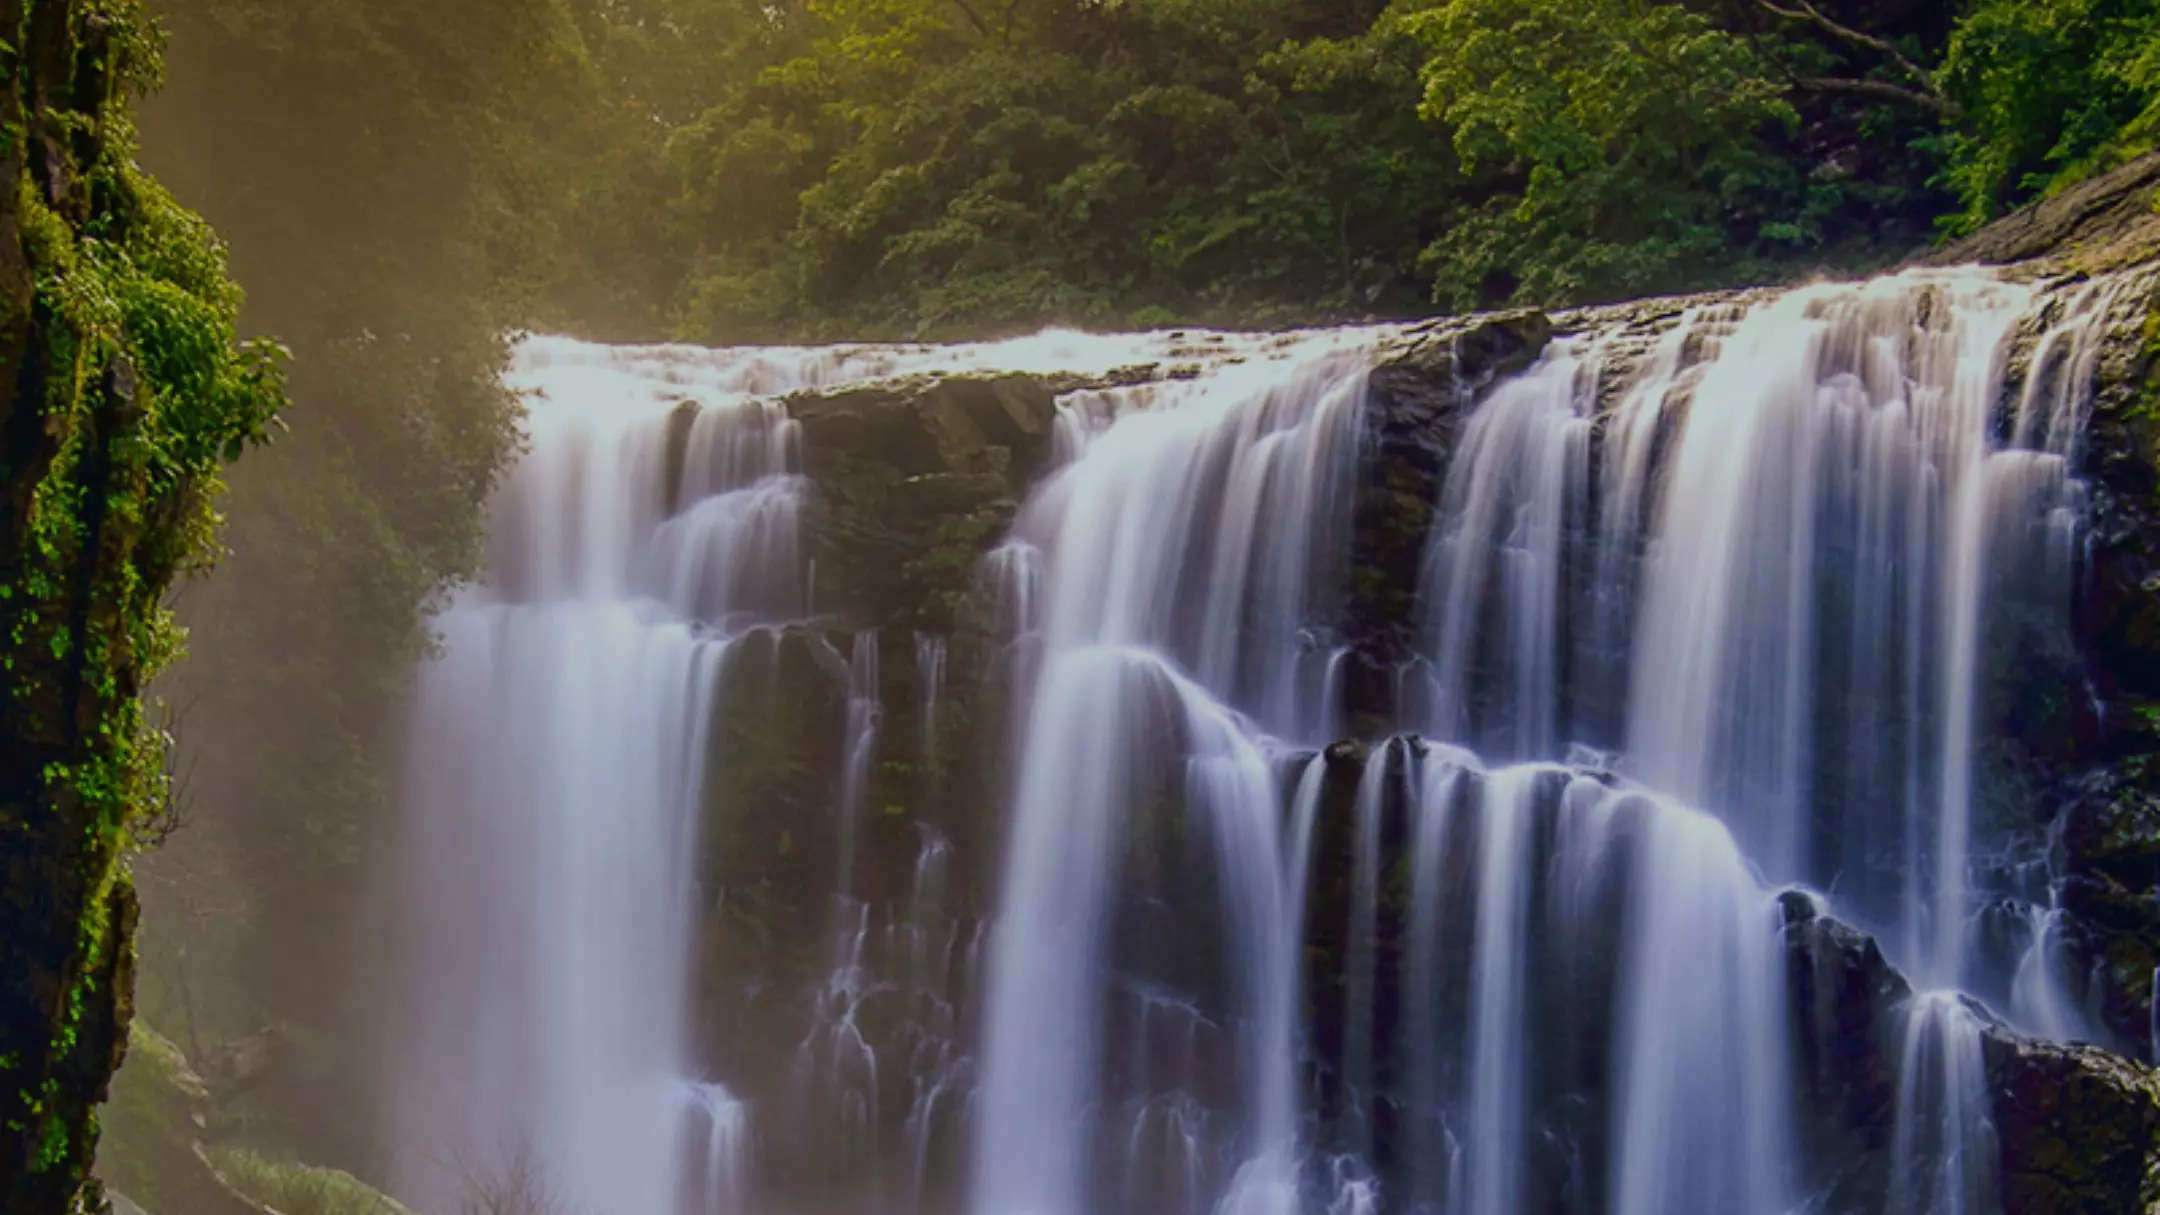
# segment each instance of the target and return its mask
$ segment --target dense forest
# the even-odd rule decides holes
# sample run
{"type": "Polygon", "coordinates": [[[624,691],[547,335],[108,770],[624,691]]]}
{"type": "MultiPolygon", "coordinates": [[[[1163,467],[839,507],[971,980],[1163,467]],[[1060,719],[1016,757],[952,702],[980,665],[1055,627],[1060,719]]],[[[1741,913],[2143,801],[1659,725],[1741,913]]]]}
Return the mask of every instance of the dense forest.
{"type": "Polygon", "coordinates": [[[1238,0],[1141,4],[971,0],[834,0],[778,5],[719,0],[489,0],[449,14],[402,4],[301,6],[258,0],[173,0],[174,86],[152,112],[152,159],[236,198],[224,222],[243,257],[294,256],[293,238],[335,213],[353,269],[391,276],[431,249],[424,271],[511,296],[518,320],[591,332],[704,340],[975,333],[1043,324],[1278,323],[1502,304],[1584,302],[1883,262],[2150,146],[2160,74],[2153,5],[2132,0],[1871,4],[1768,0],[1465,0],[1387,5],[1238,0]]]}
{"type": "Polygon", "coordinates": [[[171,838],[140,862],[146,902],[140,1007],[193,1055],[270,1032],[281,1060],[253,1090],[264,1147],[364,1166],[364,1135],[321,1097],[364,1069],[345,1022],[359,878],[395,780],[388,755],[409,662],[431,647],[427,611],[481,560],[481,504],[516,445],[517,402],[497,384],[509,336],[522,329],[715,343],[992,334],[1044,326],[1282,325],[1524,304],[1551,306],[1883,266],[2160,145],[2160,1],[2122,0],[1007,0],[157,0],[166,39],[162,88],[142,103],[140,160],[221,234],[246,300],[238,325],[290,348],[290,433],[234,470],[222,569],[180,596],[191,658],[159,685],[178,744],[171,838]]]}

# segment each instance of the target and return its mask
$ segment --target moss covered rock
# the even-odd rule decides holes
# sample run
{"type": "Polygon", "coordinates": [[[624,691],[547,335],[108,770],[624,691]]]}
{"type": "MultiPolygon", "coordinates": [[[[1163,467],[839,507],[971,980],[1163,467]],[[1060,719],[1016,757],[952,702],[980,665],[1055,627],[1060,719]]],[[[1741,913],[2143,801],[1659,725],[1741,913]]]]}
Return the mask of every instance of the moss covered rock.
{"type": "Polygon", "coordinates": [[[208,1150],[207,1159],[221,1181],[254,1209],[282,1215],[414,1215],[406,1207],[343,1170],[274,1159],[244,1149],[226,1148],[208,1150]]]}
{"type": "Polygon", "coordinates": [[[2030,263],[2035,270],[2068,264],[2086,270],[2105,269],[2160,257],[2160,153],[2155,153],[2045,198],[1965,238],[1928,253],[1923,261],[1937,265],[2030,263]]]}
{"type": "Polygon", "coordinates": [[[1046,376],[921,377],[788,398],[788,406],[804,428],[807,471],[818,490],[819,506],[813,550],[815,565],[814,606],[859,626],[889,624],[948,631],[970,587],[979,558],[1006,530],[1021,498],[1042,470],[1049,452],[1056,393],[1065,385],[1046,376]]]}
{"type": "Polygon", "coordinates": [[[2001,1158],[2003,1210],[2101,1215],[2160,1210],[2160,1074],[2101,1049],[2084,1045],[2048,1043],[1993,1033],[1985,1040],[1985,1056],[2001,1158]]]}
{"type": "Polygon", "coordinates": [[[96,1167],[101,1179],[150,1211],[182,1215],[255,1215],[260,1209],[227,1186],[207,1161],[201,1141],[209,1124],[211,1094],[206,1084],[175,1044],[138,1020],[130,1029],[128,1062],[115,1078],[111,1100],[102,1114],[104,1131],[96,1167]]]}

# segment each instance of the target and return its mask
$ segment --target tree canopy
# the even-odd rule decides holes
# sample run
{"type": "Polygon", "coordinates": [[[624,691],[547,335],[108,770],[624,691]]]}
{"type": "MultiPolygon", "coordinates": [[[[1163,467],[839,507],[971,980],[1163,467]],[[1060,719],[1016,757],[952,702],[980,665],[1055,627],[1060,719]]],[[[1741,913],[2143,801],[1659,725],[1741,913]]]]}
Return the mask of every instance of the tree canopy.
{"type": "MultiPolygon", "coordinates": [[[[780,336],[968,333],[1043,323],[1270,322],[1527,302],[1552,304],[1880,264],[2152,145],[2160,23],[2150,0],[1973,0],[1959,6],[1843,0],[1563,0],[840,0],[758,4],[589,2],[575,26],[614,127],[594,130],[612,207],[634,205],[637,252],[608,237],[577,283],[618,280],[611,298],[641,297],[668,332],[711,341],[780,336]]],[[[561,324],[605,327],[558,292],[561,324]]],[[[577,229],[624,228],[619,210],[577,229]]]]}

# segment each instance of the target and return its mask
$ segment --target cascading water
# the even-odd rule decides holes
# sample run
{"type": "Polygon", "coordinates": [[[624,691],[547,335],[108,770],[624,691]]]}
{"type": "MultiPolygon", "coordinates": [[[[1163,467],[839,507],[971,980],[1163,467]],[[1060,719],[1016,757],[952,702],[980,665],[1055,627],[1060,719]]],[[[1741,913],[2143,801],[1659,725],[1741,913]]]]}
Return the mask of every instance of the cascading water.
{"type": "MultiPolygon", "coordinates": [[[[1994,1212],[1982,1042],[1996,1015],[2056,1039],[2095,1033],[2071,971],[2053,836],[2023,829],[1989,798],[2008,655],[2064,653],[2086,498],[2078,474],[2099,353],[2131,296],[2117,279],[2058,288],[1977,271],[1927,271],[1617,316],[1573,316],[1531,365],[1483,390],[1459,380],[1461,418],[1436,477],[1422,571],[1392,589],[1413,607],[1393,698],[1366,696],[1372,570],[1352,567],[1374,439],[1368,373],[1410,337],[1392,328],[1249,336],[1052,334],[980,346],[711,351],[526,342],[516,381],[535,390],[531,451],[498,496],[489,580],[453,604],[418,695],[398,889],[401,1022],[389,1114],[409,1199],[452,1210],[460,1180],[529,1145],[568,1206],[595,1212],[1055,1215],[1426,1215],[1780,1213],[1826,1202],[1788,940],[1797,901],[1867,927],[1925,988],[1899,1005],[1883,1198],[1862,1211],[1994,1212]],[[1026,498],[981,556],[950,635],[908,605],[871,619],[828,594],[848,573],[812,562],[832,489],[817,468],[818,404],[780,400],[938,372],[993,382],[1007,370],[1061,378],[1026,498]]],[[[937,403],[921,408],[939,442],[983,424],[937,403]]],[[[984,468],[907,473],[930,493],[984,468]]]]}
{"type": "Polygon", "coordinates": [[[1427,578],[1426,602],[1436,608],[1432,697],[1437,703],[1430,730],[1438,737],[1463,737],[1470,733],[1473,658],[1480,655],[1507,672],[1500,692],[1507,706],[1476,731],[1480,744],[1505,756],[1536,757],[1553,755],[1559,739],[1559,636],[1566,513],[1579,505],[1588,488],[1591,418],[1581,406],[1582,392],[1594,385],[1594,361],[1567,349],[1549,356],[1528,374],[1501,387],[1471,419],[1454,459],[1457,473],[1449,478],[1427,578]],[[1516,609],[1496,616],[1488,602],[1516,609]],[[1487,577],[1495,579],[1497,594],[1488,594],[1487,577]]]}
{"type": "Polygon", "coordinates": [[[503,489],[491,529],[493,577],[442,615],[443,657],[424,671],[415,714],[405,861],[398,868],[406,985],[392,1109],[403,1193],[444,1210],[505,1186],[541,1187],[573,1206],[669,1211],[688,1195],[737,1189],[742,1116],[731,1097],[690,1072],[687,977],[690,878],[715,688],[731,640],[723,627],[740,616],[786,609],[799,595],[796,425],[769,403],[721,401],[689,421],[679,475],[669,476],[673,398],[649,370],[539,343],[525,349],[525,375],[565,360],[529,414],[534,450],[503,489]],[[545,1177],[507,1177],[510,1161],[531,1162],[545,1177]]]}
{"type": "MultiPolygon", "coordinates": [[[[723,1084],[700,1076],[690,985],[699,850],[710,782],[732,757],[711,754],[715,717],[738,649],[803,620],[810,602],[800,430],[777,395],[958,366],[1103,369],[1177,350],[1179,341],[1047,335],[971,348],[851,347],[704,352],[685,348],[614,349],[540,338],[522,344],[510,382],[528,393],[530,450],[498,492],[490,532],[490,575],[442,614],[443,655],[424,669],[415,699],[404,827],[390,871],[390,935],[398,973],[386,1121],[399,1192],[441,1211],[520,1187],[580,1211],[715,1212],[746,1202],[752,1109],[723,1084]]],[[[879,636],[853,637],[836,815],[834,962],[800,1051],[808,1104],[837,1102],[851,1113],[839,1126],[876,1147],[881,1115],[877,1055],[855,1025],[862,1004],[887,989],[882,968],[911,965],[910,989],[947,1024],[923,1042],[916,1152],[967,1070],[950,973],[972,973],[974,945],[941,903],[943,845],[928,839],[911,915],[890,925],[849,894],[869,772],[880,746],[879,636]],[[945,933],[937,966],[914,934],[945,933]]],[[[925,747],[934,740],[941,643],[925,639],[925,747]]],[[[1226,353],[1271,339],[1215,339],[1226,353]]],[[[1015,630],[1031,616],[1021,580],[1015,630]]]]}
{"type": "MultiPolygon", "coordinates": [[[[1568,339],[1479,408],[1456,451],[1430,562],[1439,730],[1508,755],[1550,755],[1569,657],[1594,678],[1620,673],[1631,688],[1617,721],[1586,714],[1562,727],[1618,749],[1629,777],[1720,813],[1764,878],[1833,888],[1845,912],[1882,927],[1906,964],[1934,984],[2003,983],[1974,957],[1973,921],[1986,898],[2020,895],[2013,881],[1975,890],[1975,795],[1991,605],[2042,605],[2042,618],[2067,607],[2080,487],[2067,473],[2119,282],[2077,289],[2027,351],[2023,388],[2004,425],[2002,397],[2019,327],[2035,314],[2037,289],[1962,270],[1802,289],[1747,308],[1690,311],[1606,411],[1597,343],[1568,339]],[[1594,572],[1588,585],[1567,583],[1570,563],[1594,572]],[[1591,496],[1591,463],[1605,484],[1591,496]]],[[[1972,1119],[1983,1101],[1973,1027],[1943,1011],[1963,1007],[1940,992],[1914,999],[1899,1118],[1972,1119]]],[[[2039,1033],[2083,1034],[2050,961],[2050,916],[2037,910],[2009,1008],[2039,1033]]],[[[1630,1176],[1671,1184],[1687,1174],[1632,1167],[1633,1143],[1619,1143],[1611,1209],[1699,1209],[1666,1193],[1647,1198],[1630,1176]]],[[[1983,1168],[1968,1151],[1910,1209],[1977,1210],[1983,1168]]],[[[1697,1196],[1719,1210],[1777,1210],[1774,1186],[1697,1196]]],[[[1686,957],[1685,942],[1637,921],[1645,962],[1686,957]]],[[[1690,981],[1631,963],[1625,982],[1651,992],[1690,981]]],[[[1964,1140],[1947,1131],[1899,1158],[1938,1158],[1964,1140]]],[[[1696,1104],[1639,1108],[1654,1124],[1696,1104]]],[[[1768,1075],[1749,1104],[1761,1109],[1776,1085],[1768,1075]]],[[[1768,1041],[1756,1066],[1784,1067],[1768,1041]]],[[[1671,871],[1661,882],[1701,882],[1671,871]]]]}
{"type": "MultiPolygon", "coordinates": [[[[1047,559],[1044,666],[1029,717],[991,964],[974,1190],[977,1211],[1081,1214],[1131,1200],[1136,1179],[1166,1165],[1148,1156],[1119,1161],[1112,1144],[1145,1131],[1116,1122],[1154,1119],[1214,1087],[1237,1094],[1227,1125],[1188,1128],[1167,1167],[1175,1193],[1144,1187],[1141,1200],[1171,1209],[1295,1210],[1291,942],[1277,778],[1256,729],[1216,698],[1242,691],[1259,714],[1294,726],[1310,712],[1327,672],[1296,639],[1310,609],[1310,574],[1329,556],[1328,509],[1351,477],[1364,352],[1356,343],[1328,342],[1317,353],[1227,368],[1122,417],[1093,436],[1044,491],[1026,523],[1042,531],[1047,559]],[[1172,1037],[1169,1063],[1137,1068],[1107,1054],[1104,1033],[1125,1000],[1153,998],[1140,975],[1120,918],[1157,919],[1162,905],[1122,906],[1128,893],[1151,903],[1169,890],[1134,891],[1151,875],[1160,882],[1198,881],[1218,894],[1191,907],[1221,926],[1223,955],[1204,959],[1222,999],[1204,1043],[1172,1037]],[[1160,875],[1121,873],[1126,841],[1169,829],[1187,837],[1196,873],[1165,857],[1160,875]],[[1145,823],[1135,811],[1162,800],[1178,821],[1145,823]],[[1213,1059],[1205,1048],[1226,1031],[1232,1042],[1213,1059]]],[[[1160,979],[1182,984],[1203,958],[1170,956],[1160,979]]]]}

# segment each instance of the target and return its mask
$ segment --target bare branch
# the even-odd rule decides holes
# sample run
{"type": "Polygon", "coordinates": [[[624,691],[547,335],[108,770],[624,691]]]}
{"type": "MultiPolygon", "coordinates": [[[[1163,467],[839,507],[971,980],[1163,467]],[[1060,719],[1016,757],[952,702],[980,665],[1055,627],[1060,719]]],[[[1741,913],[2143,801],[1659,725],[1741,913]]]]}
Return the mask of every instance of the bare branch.
{"type": "Polygon", "coordinates": [[[1961,112],[1957,106],[1938,95],[1905,88],[1882,81],[1835,78],[1797,78],[1792,81],[1793,87],[1810,92],[1847,95],[1916,107],[1945,118],[1954,118],[1961,112]]]}
{"type": "Polygon", "coordinates": [[[491,1163],[477,1161],[462,1150],[453,1150],[447,1158],[422,1148],[419,1154],[429,1162],[455,1175],[465,1193],[459,1204],[459,1215],[576,1215],[547,1177],[545,1164],[539,1158],[529,1137],[521,1134],[507,1142],[498,1160],[491,1163]]]}
{"type": "MultiPolygon", "coordinates": [[[[1774,0],[1756,0],[1762,8],[1785,19],[1814,25],[1837,38],[1875,51],[1894,61],[1898,67],[1918,83],[1927,95],[1935,99],[1934,109],[1945,114],[1955,112],[1955,108],[1945,99],[1931,74],[1907,57],[1890,41],[1843,25],[1825,15],[1808,0],[1791,0],[1797,8],[1788,8],[1774,0]]],[[[1859,90],[1838,90],[1852,92],[1859,90]]]]}
{"type": "Polygon", "coordinates": [[[977,33],[985,37],[990,37],[990,32],[986,24],[973,7],[965,0],[953,0],[954,4],[973,26],[977,33]]]}
{"type": "Polygon", "coordinates": [[[135,825],[135,838],[142,847],[155,849],[162,846],[185,825],[192,802],[194,781],[201,755],[180,743],[188,716],[200,701],[200,693],[195,693],[182,705],[176,705],[168,698],[158,698],[147,706],[151,719],[150,728],[163,735],[162,760],[163,798],[145,812],[135,825]]]}

